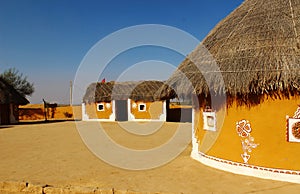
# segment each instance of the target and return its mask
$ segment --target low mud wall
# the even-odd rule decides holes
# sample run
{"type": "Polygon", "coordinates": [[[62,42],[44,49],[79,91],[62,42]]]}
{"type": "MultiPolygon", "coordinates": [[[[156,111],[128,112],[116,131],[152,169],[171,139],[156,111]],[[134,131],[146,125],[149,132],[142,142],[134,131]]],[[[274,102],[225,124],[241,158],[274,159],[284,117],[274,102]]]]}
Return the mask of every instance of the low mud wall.
{"type": "Polygon", "coordinates": [[[59,119],[76,119],[80,120],[81,118],[81,106],[72,106],[74,107],[68,106],[57,106],[59,107],[45,109],[42,105],[30,105],[28,106],[20,106],[19,109],[19,119],[20,121],[25,120],[45,120],[45,113],[46,115],[48,120],[59,119]]]}

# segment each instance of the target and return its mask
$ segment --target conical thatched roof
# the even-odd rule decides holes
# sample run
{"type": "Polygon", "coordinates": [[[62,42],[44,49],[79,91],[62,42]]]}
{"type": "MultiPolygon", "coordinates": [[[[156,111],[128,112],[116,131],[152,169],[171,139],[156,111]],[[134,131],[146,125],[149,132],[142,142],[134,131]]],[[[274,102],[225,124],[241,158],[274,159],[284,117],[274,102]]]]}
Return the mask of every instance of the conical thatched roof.
{"type": "Polygon", "coordinates": [[[155,101],[171,99],[176,97],[174,90],[173,90],[163,82],[159,81],[140,81],[138,82],[119,82],[93,83],[88,87],[84,96],[83,101],[87,103],[106,101],[117,100],[124,100],[131,99],[137,101],[141,100],[144,101],[155,101]]]}
{"type": "Polygon", "coordinates": [[[2,78],[0,76],[0,104],[8,104],[13,103],[19,105],[24,105],[29,103],[29,101],[25,98],[16,90],[10,85],[2,78]]]}
{"type": "Polygon", "coordinates": [[[247,0],[218,24],[207,36],[204,40],[182,63],[177,70],[167,82],[175,87],[177,91],[192,92],[205,97],[210,94],[219,95],[226,93],[227,97],[240,100],[245,103],[250,103],[254,96],[260,98],[263,94],[289,97],[290,95],[299,94],[300,88],[300,0],[247,0]],[[186,82],[181,82],[182,73],[188,78],[194,87],[193,91],[186,89],[186,82]],[[216,62],[219,67],[220,77],[214,68],[208,67],[216,62]],[[225,87],[220,84],[223,77],[225,87]],[[208,54],[203,47],[207,49],[211,55],[208,54]]]}

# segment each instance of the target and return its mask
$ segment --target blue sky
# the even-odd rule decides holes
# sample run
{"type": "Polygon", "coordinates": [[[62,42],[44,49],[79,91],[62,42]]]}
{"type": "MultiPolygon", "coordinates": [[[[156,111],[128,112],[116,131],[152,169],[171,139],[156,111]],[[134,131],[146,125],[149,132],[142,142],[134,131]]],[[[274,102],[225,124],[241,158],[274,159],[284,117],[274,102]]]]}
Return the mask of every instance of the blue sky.
{"type": "MultiPolygon", "coordinates": [[[[69,81],[73,80],[77,70],[84,57],[97,42],[114,32],[130,26],[145,24],[160,24],[175,27],[189,33],[201,41],[217,23],[242,3],[242,0],[231,0],[227,1],[221,0],[187,0],[183,1],[175,0],[170,1],[164,0],[112,0],[108,1],[94,0],[81,1],[77,0],[0,0],[0,72],[13,66],[27,76],[29,81],[34,82],[36,92],[29,99],[31,103],[41,103],[43,98],[52,102],[69,103],[69,81]]],[[[167,66],[156,73],[162,80],[167,78],[184,57],[175,52],[156,47],[147,47],[138,49],[132,49],[114,59],[98,79],[106,78],[107,81],[116,79],[120,74],[125,76],[119,80],[141,79],[141,77],[131,77],[129,73],[131,71],[148,79],[157,79],[153,70],[158,68],[161,63],[153,64],[142,61],[159,59],[173,65],[174,67],[167,66]]]]}

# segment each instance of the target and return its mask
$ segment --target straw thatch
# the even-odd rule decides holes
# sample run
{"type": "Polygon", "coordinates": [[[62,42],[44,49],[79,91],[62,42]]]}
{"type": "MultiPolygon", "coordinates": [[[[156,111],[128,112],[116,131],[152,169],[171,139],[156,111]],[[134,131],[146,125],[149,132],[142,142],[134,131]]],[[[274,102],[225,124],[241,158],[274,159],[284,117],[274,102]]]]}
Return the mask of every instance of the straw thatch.
{"type": "Polygon", "coordinates": [[[24,105],[29,103],[29,101],[25,98],[17,91],[2,78],[0,76],[0,104],[8,104],[12,103],[18,105],[24,105]]]}
{"type": "Polygon", "coordinates": [[[171,99],[176,97],[174,91],[168,86],[163,83],[165,82],[157,81],[142,81],[138,82],[116,82],[118,83],[112,82],[101,83],[99,82],[90,84],[85,93],[83,100],[85,103],[100,102],[108,102],[114,100],[124,100],[131,99],[137,101],[142,101],[149,102],[165,100],[171,99]]]}
{"type": "Polygon", "coordinates": [[[175,90],[185,93],[193,92],[200,96],[206,97],[213,95],[227,95],[228,99],[234,99],[246,104],[254,102],[258,103],[262,100],[264,95],[279,97],[283,96],[288,97],[295,94],[299,95],[300,89],[300,0],[247,0],[218,24],[207,36],[204,40],[182,63],[177,70],[167,82],[177,89],[175,90]],[[181,82],[183,75],[188,78],[193,88],[188,87],[188,82],[181,82]],[[211,67],[215,62],[218,66],[219,70],[211,67]],[[223,78],[225,87],[221,84],[223,78]],[[206,51],[204,47],[209,51],[210,55],[206,51]]]}

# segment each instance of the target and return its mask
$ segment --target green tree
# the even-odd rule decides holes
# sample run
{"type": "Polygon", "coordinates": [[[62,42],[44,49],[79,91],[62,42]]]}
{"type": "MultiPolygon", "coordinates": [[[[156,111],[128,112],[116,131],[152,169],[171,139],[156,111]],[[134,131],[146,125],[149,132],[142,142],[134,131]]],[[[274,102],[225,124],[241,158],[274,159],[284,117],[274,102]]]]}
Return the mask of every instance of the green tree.
{"type": "Polygon", "coordinates": [[[14,68],[8,68],[10,69],[6,70],[1,74],[0,75],[7,83],[11,85],[23,96],[30,96],[34,91],[34,87],[32,82],[31,84],[28,80],[27,82],[27,76],[25,76],[16,69],[14,68]]]}

